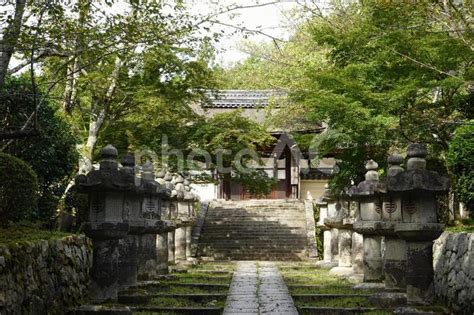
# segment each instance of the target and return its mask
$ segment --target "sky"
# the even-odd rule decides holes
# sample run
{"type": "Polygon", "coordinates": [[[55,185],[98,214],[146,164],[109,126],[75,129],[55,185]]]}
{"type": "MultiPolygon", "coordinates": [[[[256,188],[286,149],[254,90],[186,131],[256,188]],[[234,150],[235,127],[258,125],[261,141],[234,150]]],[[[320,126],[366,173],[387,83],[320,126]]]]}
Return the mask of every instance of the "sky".
{"type": "MultiPolygon", "coordinates": [[[[285,1],[273,1],[269,0],[263,1],[249,0],[229,1],[219,1],[219,5],[226,4],[224,5],[238,3],[239,6],[250,6],[259,4],[263,6],[246,8],[231,11],[238,16],[231,16],[231,14],[225,14],[220,16],[220,20],[224,23],[235,25],[240,25],[248,29],[259,29],[263,32],[271,36],[278,38],[287,39],[291,34],[291,26],[293,22],[288,15],[288,11],[295,8],[299,5],[294,1],[289,0],[285,1]],[[269,5],[263,5],[268,3],[272,3],[269,5]]],[[[222,27],[228,35],[223,38],[217,46],[218,53],[216,62],[224,66],[229,66],[236,62],[243,60],[248,56],[244,53],[238,49],[238,44],[244,40],[256,41],[254,42],[273,41],[268,37],[260,34],[250,35],[245,39],[241,33],[231,35],[233,28],[219,25],[218,27],[222,27]]],[[[217,1],[209,0],[194,0],[200,10],[204,11],[211,9],[217,1]]]]}

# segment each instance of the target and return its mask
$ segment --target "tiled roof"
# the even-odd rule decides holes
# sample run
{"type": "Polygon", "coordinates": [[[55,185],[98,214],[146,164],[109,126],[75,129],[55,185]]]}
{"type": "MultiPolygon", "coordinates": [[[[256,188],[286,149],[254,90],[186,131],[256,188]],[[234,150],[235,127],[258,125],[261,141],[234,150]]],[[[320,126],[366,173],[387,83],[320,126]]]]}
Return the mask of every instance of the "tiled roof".
{"type": "Polygon", "coordinates": [[[318,179],[328,179],[332,177],[334,173],[334,169],[332,168],[317,168],[315,169],[306,169],[306,172],[301,171],[300,174],[301,179],[305,180],[318,179]]]}
{"type": "Polygon", "coordinates": [[[207,93],[209,99],[208,103],[203,104],[203,107],[208,108],[250,108],[263,107],[269,104],[269,100],[273,97],[284,97],[287,93],[283,91],[271,90],[220,90],[216,92],[211,92],[207,93]]]}

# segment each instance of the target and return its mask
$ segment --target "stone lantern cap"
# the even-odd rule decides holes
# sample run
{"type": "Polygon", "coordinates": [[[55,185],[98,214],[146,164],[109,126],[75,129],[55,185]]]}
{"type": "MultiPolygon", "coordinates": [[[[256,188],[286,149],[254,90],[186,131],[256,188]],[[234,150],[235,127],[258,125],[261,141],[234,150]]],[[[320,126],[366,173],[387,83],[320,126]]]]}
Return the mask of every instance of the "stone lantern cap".
{"type": "Polygon", "coordinates": [[[133,192],[135,188],[135,183],[133,173],[128,167],[124,171],[119,170],[117,161],[118,153],[115,147],[108,145],[100,150],[101,158],[99,170],[92,170],[86,175],[78,175],[75,179],[75,184],[73,188],[75,191],[88,194],[95,197],[90,203],[89,215],[97,215],[100,211],[101,217],[82,223],[81,228],[87,236],[96,239],[119,239],[125,237],[129,230],[129,224],[124,222],[119,209],[113,206],[116,201],[118,196],[128,192],[133,192]]]}
{"type": "Polygon", "coordinates": [[[367,171],[365,175],[365,180],[361,182],[356,186],[352,186],[352,187],[348,189],[347,193],[350,197],[350,199],[361,199],[365,197],[372,197],[378,194],[385,193],[386,189],[384,183],[379,180],[379,176],[377,172],[378,165],[374,160],[369,160],[365,167],[367,171]]]}
{"type": "Polygon", "coordinates": [[[398,173],[388,178],[387,189],[390,192],[406,192],[419,191],[435,193],[441,193],[449,191],[449,178],[439,175],[437,172],[426,170],[426,159],[427,154],[426,147],[422,144],[409,144],[407,152],[407,170],[398,173]]]}
{"type": "Polygon", "coordinates": [[[132,176],[128,173],[119,170],[117,160],[118,152],[113,146],[108,145],[101,150],[101,161],[99,170],[92,170],[86,175],[83,174],[76,176],[74,188],[76,191],[85,193],[92,192],[121,191],[129,191],[134,190],[135,183],[132,176]]]}

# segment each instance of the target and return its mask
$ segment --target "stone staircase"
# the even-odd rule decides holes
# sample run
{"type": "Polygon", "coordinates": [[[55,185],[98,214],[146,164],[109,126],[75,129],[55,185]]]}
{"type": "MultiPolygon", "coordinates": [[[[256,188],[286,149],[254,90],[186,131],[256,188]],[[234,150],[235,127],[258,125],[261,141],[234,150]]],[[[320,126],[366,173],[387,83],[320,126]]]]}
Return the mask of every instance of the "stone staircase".
{"type": "Polygon", "coordinates": [[[247,200],[243,201],[214,201],[210,203],[200,237],[198,249],[198,256],[205,257],[211,257],[217,260],[292,260],[294,261],[307,259],[307,249],[306,220],[304,204],[297,200],[247,200]]]}

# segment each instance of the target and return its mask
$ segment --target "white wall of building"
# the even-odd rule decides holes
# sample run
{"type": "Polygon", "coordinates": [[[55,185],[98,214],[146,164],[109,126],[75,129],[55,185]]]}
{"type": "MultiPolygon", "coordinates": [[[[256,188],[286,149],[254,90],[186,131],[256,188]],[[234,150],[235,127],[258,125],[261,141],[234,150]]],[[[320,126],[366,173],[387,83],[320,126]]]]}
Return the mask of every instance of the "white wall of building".
{"type": "Polygon", "coordinates": [[[192,183],[190,186],[192,190],[192,192],[199,196],[200,200],[203,201],[207,201],[215,199],[217,199],[217,191],[218,187],[216,184],[210,183],[200,184],[192,183]]]}

